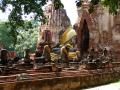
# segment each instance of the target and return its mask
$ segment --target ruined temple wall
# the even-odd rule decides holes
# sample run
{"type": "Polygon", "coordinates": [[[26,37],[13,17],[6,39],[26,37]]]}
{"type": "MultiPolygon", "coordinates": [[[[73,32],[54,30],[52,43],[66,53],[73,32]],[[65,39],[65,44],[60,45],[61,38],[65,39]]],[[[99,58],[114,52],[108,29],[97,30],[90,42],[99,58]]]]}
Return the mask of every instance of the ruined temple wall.
{"type": "Polygon", "coordinates": [[[81,36],[80,31],[81,30],[84,19],[87,20],[88,27],[89,29],[90,38],[89,45],[90,43],[89,48],[92,44],[93,47],[99,46],[98,45],[102,47],[102,48],[107,47],[109,49],[114,49],[116,51],[120,51],[119,46],[120,48],[120,13],[119,13],[116,15],[110,14],[108,9],[104,7],[101,5],[99,5],[95,6],[95,9],[93,13],[89,14],[88,10],[88,8],[89,10],[89,4],[87,4],[80,7],[78,9],[78,17],[79,15],[78,21],[76,25],[77,26],[79,27],[77,28],[76,28],[78,35],[77,34],[78,42],[77,40],[78,44],[78,49],[80,45],[80,40],[81,36]],[[87,15],[83,14],[86,12],[87,12],[87,15]],[[87,5],[88,5],[87,7],[86,5],[87,5]]]}
{"type": "Polygon", "coordinates": [[[96,26],[96,30],[98,30],[100,35],[100,43],[105,46],[111,43],[112,38],[111,34],[112,35],[111,29],[113,26],[112,18],[108,11],[109,10],[103,10],[103,11],[99,13],[98,11],[98,15],[91,17],[94,19],[95,19],[96,26]]]}
{"type": "MultiPolygon", "coordinates": [[[[54,6],[55,5],[51,4],[47,6],[46,7],[44,13],[47,18],[47,22],[45,24],[41,23],[39,30],[40,33],[39,36],[42,36],[42,32],[45,30],[50,30],[52,34],[52,41],[55,43],[59,43],[59,34],[60,32],[65,30],[67,27],[71,26],[70,20],[67,15],[66,12],[66,10],[61,8],[61,9],[56,10],[55,11],[54,6]]],[[[41,42],[42,38],[39,37],[41,39],[39,39],[41,42]]]]}
{"type": "Polygon", "coordinates": [[[120,18],[119,20],[120,16],[118,13],[118,15],[114,15],[109,13],[108,9],[105,9],[105,8],[101,11],[103,12],[99,12],[98,10],[98,14],[92,17],[95,21],[97,28],[100,34],[100,40],[102,45],[105,46],[111,47],[117,49],[118,46],[119,48],[120,44],[120,34],[119,29],[120,31],[120,18]]]}
{"type": "Polygon", "coordinates": [[[77,30],[76,28],[77,32],[77,36],[78,40],[77,39],[78,49],[81,47],[79,47],[81,42],[81,38],[82,34],[81,36],[81,31],[83,27],[84,20],[86,20],[88,26],[90,38],[89,43],[89,47],[96,47],[99,42],[99,38],[100,38],[98,27],[96,22],[95,24],[94,18],[93,20],[92,15],[91,16],[86,8],[86,6],[84,7],[80,8],[82,7],[78,8],[78,16],[79,16],[76,26],[78,26],[77,30]]]}
{"type": "Polygon", "coordinates": [[[118,15],[114,16],[114,25],[112,29],[113,37],[113,46],[117,49],[115,50],[120,51],[120,47],[119,49],[120,45],[120,14],[118,12],[118,15]]]}

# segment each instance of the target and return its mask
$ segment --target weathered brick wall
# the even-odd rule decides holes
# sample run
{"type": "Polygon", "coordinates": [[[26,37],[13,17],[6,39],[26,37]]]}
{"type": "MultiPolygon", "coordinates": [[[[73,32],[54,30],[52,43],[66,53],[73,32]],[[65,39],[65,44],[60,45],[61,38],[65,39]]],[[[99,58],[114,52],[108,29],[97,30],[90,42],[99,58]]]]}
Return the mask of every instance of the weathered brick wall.
{"type": "Polygon", "coordinates": [[[114,73],[110,73],[98,74],[100,73],[96,74],[93,74],[85,75],[74,77],[64,77],[49,79],[40,80],[26,81],[22,81],[16,82],[6,83],[0,84],[0,90],[78,90],[82,88],[86,88],[98,85],[100,85],[112,82],[118,80],[120,77],[120,73],[116,73],[118,72],[114,73]]]}
{"type": "Polygon", "coordinates": [[[69,17],[67,15],[66,10],[61,8],[62,9],[55,10],[54,6],[53,2],[52,4],[50,4],[45,7],[44,14],[47,18],[47,22],[45,24],[43,23],[42,22],[39,28],[39,33],[38,42],[42,41],[41,35],[42,37],[42,32],[45,30],[50,30],[52,33],[52,41],[55,43],[59,43],[59,37],[60,31],[65,30],[66,30],[67,27],[71,26],[71,23],[69,17]]]}
{"type": "MultiPolygon", "coordinates": [[[[81,29],[83,25],[83,21],[86,20],[88,25],[89,32],[90,34],[89,47],[93,46],[95,49],[98,45],[104,48],[105,47],[107,47],[115,52],[120,52],[120,48],[119,50],[120,44],[120,18],[119,20],[120,16],[120,13],[116,14],[118,15],[113,15],[109,13],[108,9],[103,8],[101,5],[97,5],[96,7],[95,5],[95,11],[91,14],[89,14],[88,10],[84,10],[84,8],[80,8],[80,10],[78,7],[78,13],[79,17],[78,21],[76,25],[77,37],[78,41],[77,39],[78,48],[80,47],[81,37],[81,30],[83,29],[81,29]]],[[[117,57],[119,57],[118,55],[117,57]]]]}

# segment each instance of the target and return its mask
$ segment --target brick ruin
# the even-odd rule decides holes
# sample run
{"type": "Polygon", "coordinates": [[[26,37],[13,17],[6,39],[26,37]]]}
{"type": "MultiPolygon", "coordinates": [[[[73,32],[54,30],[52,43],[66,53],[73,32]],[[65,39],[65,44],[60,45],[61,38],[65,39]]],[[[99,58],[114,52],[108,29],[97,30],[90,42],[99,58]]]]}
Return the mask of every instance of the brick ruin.
{"type": "Polygon", "coordinates": [[[88,46],[84,46],[88,49],[91,47],[97,48],[99,46],[103,48],[106,47],[107,49],[114,50],[116,52],[120,52],[120,30],[119,32],[120,28],[120,13],[119,13],[120,11],[119,10],[117,15],[113,15],[109,13],[108,9],[103,7],[103,6],[99,4],[95,6],[95,8],[94,12],[90,14],[88,11],[89,7],[89,2],[86,0],[87,1],[83,2],[81,7],[77,7],[78,11],[78,15],[79,17],[77,22],[74,26],[75,31],[76,29],[77,35],[77,46],[80,51],[86,43],[88,43],[88,46]],[[84,40],[83,38],[87,38],[86,41],[88,38],[88,41],[87,42],[83,42],[84,40]],[[90,35],[88,37],[84,36],[86,35],[90,35]],[[82,45],[83,43],[84,45],[82,45]]]}
{"type": "MultiPolygon", "coordinates": [[[[89,3],[88,0],[85,0],[82,4],[82,6],[81,7],[77,7],[78,13],[78,17],[79,17],[77,22],[74,26],[75,31],[76,29],[77,35],[77,39],[75,42],[77,41],[77,46],[78,50],[81,50],[81,48],[86,48],[85,52],[86,51],[90,48],[92,47],[96,48],[99,47],[103,48],[105,47],[110,50],[112,50],[118,54],[119,56],[120,48],[120,30],[119,32],[120,26],[120,12],[119,10],[117,15],[110,14],[108,9],[99,4],[95,6],[94,10],[95,11],[90,14],[88,11],[89,7],[89,3]],[[87,41],[86,41],[83,46],[82,44],[84,42],[83,38],[87,38],[87,41]],[[86,36],[83,34],[86,34],[87,37],[83,37],[86,36]],[[87,44],[86,46],[84,45],[87,44]]],[[[57,10],[54,9],[54,4],[52,3],[45,7],[44,13],[47,18],[47,21],[44,25],[42,22],[39,28],[39,35],[38,42],[45,41],[51,41],[55,43],[55,44],[59,43],[59,38],[61,33],[62,34],[67,27],[71,26],[70,20],[67,15],[65,9],[62,8],[57,10]],[[49,34],[47,38],[44,38],[46,34],[45,33],[49,34]]]]}
{"type": "Polygon", "coordinates": [[[39,35],[38,42],[45,41],[43,42],[47,41],[51,42],[51,41],[55,44],[59,43],[59,39],[60,35],[64,32],[64,29],[65,31],[67,27],[71,26],[70,20],[67,15],[66,12],[66,10],[62,8],[55,10],[54,5],[52,2],[51,4],[50,4],[46,6],[45,5],[44,13],[45,17],[46,15],[47,21],[44,25],[44,23],[41,23],[39,30],[39,35]],[[47,34],[49,36],[45,38],[46,33],[47,34]],[[48,34],[47,33],[48,31],[48,34]]]}

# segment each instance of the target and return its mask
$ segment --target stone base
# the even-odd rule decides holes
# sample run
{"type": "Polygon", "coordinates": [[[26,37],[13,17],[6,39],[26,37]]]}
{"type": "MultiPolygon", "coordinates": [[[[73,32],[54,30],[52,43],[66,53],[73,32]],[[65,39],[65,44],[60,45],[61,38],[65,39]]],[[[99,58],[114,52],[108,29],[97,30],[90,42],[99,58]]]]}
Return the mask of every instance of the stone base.
{"type": "Polygon", "coordinates": [[[0,90],[79,90],[83,88],[87,88],[89,87],[101,85],[116,81],[120,79],[120,72],[110,72],[112,73],[108,72],[110,73],[105,73],[89,74],[77,76],[73,76],[59,77],[53,78],[43,79],[27,80],[12,82],[1,83],[0,86],[0,90]]]}

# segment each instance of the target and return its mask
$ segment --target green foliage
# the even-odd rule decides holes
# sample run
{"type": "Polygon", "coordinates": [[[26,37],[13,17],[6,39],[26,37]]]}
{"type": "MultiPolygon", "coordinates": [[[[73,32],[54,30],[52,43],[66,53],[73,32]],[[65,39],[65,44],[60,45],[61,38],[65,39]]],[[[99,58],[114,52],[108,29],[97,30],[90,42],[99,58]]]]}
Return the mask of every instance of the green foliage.
{"type": "MultiPolygon", "coordinates": [[[[33,29],[29,29],[25,30],[21,28],[17,29],[17,33],[18,31],[19,33],[17,36],[16,44],[14,47],[14,38],[13,36],[14,34],[11,35],[9,27],[6,27],[6,23],[8,22],[0,22],[0,43],[2,43],[5,47],[6,49],[10,50],[14,50],[21,56],[23,56],[23,50],[24,48],[28,48],[32,51],[33,51],[35,50],[38,36],[38,29],[35,27],[38,27],[38,23],[35,21],[31,21],[33,29]]],[[[25,24],[26,22],[26,28],[30,27],[29,26],[29,22],[28,24],[26,20],[25,24]]]]}
{"type": "Polygon", "coordinates": [[[88,11],[90,12],[88,13],[92,13],[94,10],[94,5],[91,5],[88,11]]]}
{"type": "Polygon", "coordinates": [[[56,10],[61,8],[65,8],[64,7],[60,0],[53,0],[54,5],[55,9],[56,10]]]}
{"type": "MultiPolygon", "coordinates": [[[[92,13],[94,10],[94,5],[98,5],[96,4],[100,3],[100,0],[91,0],[90,3],[89,13],[92,13]]],[[[76,6],[78,7],[82,7],[81,6],[83,2],[83,0],[77,0],[76,2],[76,6]]]]}
{"type": "Polygon", "coordinates": [[[9,9],[8,5],[12,5],[12,7],[11,12],[9,16],[9,20],[12,24],[14,22],[15,23],[19,26],[22,26],[24,24],[23,21],[22,17],[20,16],[25,15],[29,15],[31,13],[35,13],[35,17],[33,17],[37,20],[41,20],[41,17],[40,16],[44,17],[42,16],[44,16],[43,13],[42,6],[46,4],[47,0],[2,0],[1,7],[2,11],[5,11],[8,6],[9,9]]]}
{"type": "Polygon", "coordinates": [[[109,8],[109,12],[115,14],[117,14],[117,10],[120,9],[120,0],[103,0],[102,3],[103,5],[109,8]]]}
{"type": "Polygon", "coordinates": [[[109,8],[109,12],[113,14],[117,14],[117,10],[120,9],[120,0],[91,0],[91,5],[90,9],[92,9],[90,11],[94,10],[93,4],[94,5],[98,5],[96,4],[100,3],[106,7],[109,8]]]}
{"type": "Polygon", "coordinates": [[[28,48],[27,49],[29,48],[31,51],[35,51],[37,41],[38,37],[38,29],[36,28],[32,29],[27,30],[29,31],[19,30],[20,32],[18,33],[20,33],[17,37],[17,43],[15,49],[16,50],[18,54],[22,56],[23,54],[24,49],[28,48]]]}
{"type": "Polygon", "coordinates": [[[6,27],[5,23],[6,24],[5,22],[0,22],[0,43],[2,43],[6,49],[10,50],[14,50],[13,39],[10,35],[9,32],[11,31],[6,27]]]}
{"type": "MultiPolygon", "coordinates": [[[[48,0],[2,0],[0,4],[0,9],[4,12],[7,10],[5,9],[9,9],[11,11],[9,16],[8,18],[9,22],[7,24],[8,28],[9,26],[11,36],[14,38],[14,46],[16,45],[17,41],[17,35],[19,35],[19,28],[25,30],[26,30],[26,23],[23,19],[22,16],[31,14],[32,13],[34,14],[32,18],[36,21],[41,21],[45,23],[46,19],[46,17],[44,16],[42,7],[45,5],[48,0]],[[12,8],[8,7],[11,6],[12,6],[12,8]]],[[[55,9],[63,8],[63,5],[60,0],[53,0],[54,5],[55,9]]],[[[33,28],[31,22],[28,22],[27,30],[29,28],[33,28]]]]}
{"type": "Polygon", "coordinates": [[[94,6],[100,3],[101,0],[91,0],[90,4],[89,13],[92,13],[94,10],[94,6]]]}
{"type": "Polygon", "coordinates": [[[94,5],[95,5],[99,4],[100,0],[91,0],[91,4],[94,5]]]}
{"type": "Polygon", "coordinates": [[[32,28],[35,28],[38,24],[38,22],[33,20],[34,21],[24,21],[24,28],[22,27],[17,27],[12,24],[9,23],[11,22],[6,22],[6,26],[8,30],[9,28],[9,37],[10,35],[13,39],[12,40],[14,46],[14,48],[17,43],[17,36],[21,33],[18,33],[22,30],[23,31],[27,31],[32,28]]]}
{"type": "MultiPolygon", "coordinates": [[[[117,14],[118,9],[120,9],[120,0],[91,0],[90,3],[90,7],[89,11],[91,14],[94,10],[94,5],[96,5],[100,3],[104,6],[108,8],[109,8],[109,12],[113,14],[117,14]]],[[[81,4],[83,0],[77,0],[76,2],[76,6],[81,6],[81,4]]]]}

